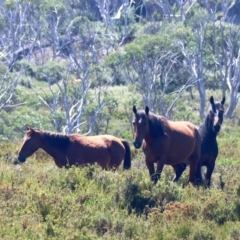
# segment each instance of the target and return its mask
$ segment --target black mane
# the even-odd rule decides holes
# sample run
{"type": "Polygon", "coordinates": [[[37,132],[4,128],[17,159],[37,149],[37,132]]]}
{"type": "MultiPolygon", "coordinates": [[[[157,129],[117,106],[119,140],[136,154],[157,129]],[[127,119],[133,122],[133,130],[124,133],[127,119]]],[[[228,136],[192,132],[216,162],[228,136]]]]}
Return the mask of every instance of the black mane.
{"type": "Polygon", "coordinates": [[[69,146],[70,142],[69,136],[66,134],[57,133],[53,132],[42,132],[42,135],[47,142],[47,143],[53,147],[64,150],[69,146]]]}
{"type": "Polygon", "coordinates": [[[209,116],[206,116],[205,121],[199,126],[199,130],[198,130],[202,139],[202,146],[206,140],[211,141],[209,140],[216,139],[217,135],[217,132],[214,132],[213,129],[213,125],[209,118],[209,116]]]}
{"type": "Polygon", "coordinates": [[[149,112],[149,117],[148,115],[149,123],[149,130],[154,138],[159,138],[157,137],[165,135],[165,129],[166,121],[167,121],[164,117],[160,116],[158,116],[155,114],[151,112],[149,112]]]}

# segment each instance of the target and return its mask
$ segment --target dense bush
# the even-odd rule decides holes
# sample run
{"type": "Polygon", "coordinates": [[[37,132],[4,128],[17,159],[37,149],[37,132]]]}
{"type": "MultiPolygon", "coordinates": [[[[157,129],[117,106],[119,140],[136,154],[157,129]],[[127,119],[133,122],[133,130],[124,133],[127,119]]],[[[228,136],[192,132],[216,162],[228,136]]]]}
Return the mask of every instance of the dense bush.
{"type": "Polygon", "coordinates": [[[40,81],[50,82],[50,84],[53,84],[59,81],[63,78],[64,78],[65,67],[66,67],[64,62],[48,61],[45,65],[41,66],[38,66],[34,68],[34,74],[36,79],[40,81]]]}
{"type": "MultiPolygon", "coordinates": [[[[6,239],[27,238],[32,239],[36,238],[67,239],[175,239],[238,239],[239,232],[240,206],[239,199],[240,192],[238,171],[240,167],[239,160],[234,166],[230,163],[228,167],[222,166],[223,152],[233,145],[227,139],[224,129],[219,139],[221,152],[217,161],[217,166],[213,176],[213,183],[211,189],[195,188],[191,185],[183,187],[188,174],[186,170],[179,183],[172,183],[173,171],[171,167],[165,167],[160,181],[155,185],[151,182],[141,153],[138,158],[134,158],[132,169],[128,171],[103,171],[97,165],[81,168],[61,169],[57,168],[49,156],[42,151],[38,151],[23,164],[14,166],[11,162],[15,157],[20,146],[20,142],[1,144],[0,151],[0,212],[1,216],[0,223],[0,237],[6,239]],[[225,187],[221,190],[218,174],[222,174],[225,187]]],[[[234,146],[234,151],[239,154],[238,146],[234,146]]],[[[233,133],[236,128],[232,128],[233,133]]]]}

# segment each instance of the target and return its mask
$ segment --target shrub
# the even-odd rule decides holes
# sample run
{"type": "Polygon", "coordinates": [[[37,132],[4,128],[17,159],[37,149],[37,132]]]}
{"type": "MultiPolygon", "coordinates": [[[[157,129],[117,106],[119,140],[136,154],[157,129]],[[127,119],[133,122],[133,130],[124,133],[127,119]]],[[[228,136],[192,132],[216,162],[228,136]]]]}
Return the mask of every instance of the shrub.
{"type": "Polygon", "coordinates": [[[44,82],[50,81],[51,84],[53,84],[59,81],[63,78],[64,78],[65,68],[65,63],[63,62],[50,61],[45,64],[45,65],[37,67],[34,68],[34,74],[36,79],[40,81],[46,81],[44,82]]]}

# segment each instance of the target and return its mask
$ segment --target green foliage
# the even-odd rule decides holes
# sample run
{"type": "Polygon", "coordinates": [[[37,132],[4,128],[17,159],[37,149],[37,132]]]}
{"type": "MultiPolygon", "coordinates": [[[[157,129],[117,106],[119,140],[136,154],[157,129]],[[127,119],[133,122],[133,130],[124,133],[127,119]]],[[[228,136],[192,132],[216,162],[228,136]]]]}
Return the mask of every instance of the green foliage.
{"type": "MultiPolygon", "coordinates": [[[[219,147],[219,155],[213,176],[211,189],[195,188],[190,185],[185,187],[188,171],[184,172],[178,183],[172,183],[173,171],[171,167],[165,167],[160,180],[156,185],[152,184],[144,162],[143,153],[132,148],[133,163],[131,171],[104,171],[98,166],[89,166],[82,168],[58,169],[46,153],[39,150],[22,165],[14,166],[11,162],[15,159],[21,143],[16,141],[25,135],[25,124],[42,129],[54,130],[53,119],[63,126],[65,117],[61,108],[55,115],[51,115],[30,88],[29,82],[33,82],[37,89],[43,90],[46,102],[50,103],[52,99],[46,83],[48,77],[52,85],[65,77],[66,62],[62,60],[47,61],[43,66],[33,66],[32,61],[33,53],[28,61],[24,59],[15,63],[13,73],[8,73],[7,84],[21,71],[26,70],[19,78],[20,86],[10,103],[24,103],[16,108],[7,108],[1,111],[0,124],[0,238],[5,239],[150,239],[239,239],[240,225],[239,144],[239,120],[226,120],[218,137],[219,147]]],[[[205,26],[205,35],[203,52],[206,84],[207,88],[215,89],[219,88],[215,59],[218,51],[221,57],[230,38],[236,55],[238,51],[239,27],[225,23],[214,22],[206,10],[202,8],[203,1],[194,4],[183,23],[175,21],[168,23],[157,13],[153,14],[154,22],[146,21],[134,22],[134,9],[128,9],[127,18],[122,17],[112,26],[105,27],[103,22],[93,22],[99,12],[87,12],[86,9],[96,9],[95,1],[72,1],[68,3],[56,0],[46,1],[34,0],[30,2],[25,0],[18,1],[6,0],[2,5],[14,16],[29,11],[27,23],[21,22],[19,30],[10,29],[16,33],[15,40],[22,39],[14,44],[21,46],[29,42],[47,40],[50,36],[50,29],[56,28],[58,37],[70,35],[74,37],[74,45],[77,55],[77,60],[89,63],[89,75],[93,82],[85,104],[83,120],[88,120],[97,110],[97,100],[93,98],[95,90],[106,83],[113,76],[118,76],[113,84],[120,86],[108,88],[106,102],[96,121],[92,134],[108,133],[132,141],[132,108],[134,104],[143,107],[142,97],[133,85],[123,86],[128,84],[126,71],[134,76],[133,61],[137,61],[137,67],[144,67],[146,57],[150,66],[154,66],[156,57],[171,52],[177,55],[179,63],[170,75],[172,81],[169,87],[174,90],[190,77],[178,45],[181,40],[189,56],[198,56],[197,33],[205,26]],[[119,44],[123,36],[128,37],[123,45],[119,44]],[[31,26],[40,26],[36,37],[36,29],[31,26]]],[[[197,124],[201,122],[197,112],[199,97],[193,88],[193,98],[185,92],[170,114],[172,120],[187,120],[197,124]]],[[[0,76],[9,71],[7,65],[13,53],[7,54],[10,50],[1,49],[0,76]]],[[[10,21],[2,14],[0,18],[0,28],[4,30],[4,38],[8,36],[10,21]]],[[[67,90],[71,100],[76,96],[81,97],[73,80],[67,90]]],[[[174,95],[167,95],[164,99],[166,107],[174,100],[174,95]]],[[[207,95],[212,94],[220,96],[220,92],[207,91],[207,95]]],[[[159,68],[165,68],[164,62],[160,62],[159,68]]],[[[155,86],[161,94],[161,84],[155,86]]],[[[219,1],[208,1],[212,6],[219,1]]],[[[18,22],[11,22],[12,26],[17,26],[18,22]]],[[[239,114],[238,107],[235,115],[239,114]]]]}
{"type": "Polygon", "coordinates": [[[1,64],[0,65],[0,77],[4,76],[4,75],[7,71],[7,67],[5,65],[1,64]]]}
{"type": "Polygon", "coordinates": [[[190,26],[194,29],[196,29],[208,22],[213,20],[215,19],[211,19],[211,17],[208,13],[206,9],[202,8],[199,4],[200,3],[196,3],[188,12],[187,17],[186,15],[186,20],[185,24],[190,26]]]}
{"type": "MultiPolygon", "coordinates": [[[[156,185],[152,184],[142,157],[133,160],[132,170],[126,171],[104,171],[97,165],[89,166],[82,168],[73,167],[69,169],[61,169],[57,168],[51,158],[42,151],[38,151],[23,164],[15,166],[8,160],[16,157],[17,152],[21,144],[17,142],[5,143],[1,142],[0,147],[0,212],[1,216],[0,223],[0,236],[4,239],[14,239],[19,238],[28,239],[43,238],[60,239],[153,239],[188,239],[192,240],[209,239],[236,239],[239,233],[240,205],[239,200],[240,192],[238,171],[240,167],[239,162],[233,167],[229,168],[218,166],[213,175],[213,184],[211,189],[197,188],[190,185],[183,188],[182,186],[188,176],[186,172],[179,183],[172,183],[173,171],[171,167],[165,167],[160,180],[156,185]],[[224,192],[220,188],[218,177],[219,173],[223,174],[225,185],[224,192]]],[[[223,134],[219,140],[228,139],[223,134]]],[[[231,142],[226,143],[226,148],[231,147],[231,142]]],[[[235,151],[238,151],[238,146],[235,146],[235,151]]]]}
{"type": "Polygon", "coordinates": [[[7,27],[7,22],[3,15],[0,15],[0,29],[5,29],[3,28],[7,27]]]}
{"type": "Polygon", "coordinates": [[[13,10],[15,7],[15,3],[16,5],[15,1],[11,0],[9,0],[5,1],[5,4],[4,4],[8,10],[13,10]]]}
{"type": "Polygon", "coordinates": [[[64,76],[65,68],[66,66],[64,62],[49,61],[43,66],[39,66],[34,68],[34,74],[36,79],[40,81],[48,81],[49,78],[50,83],[53,84],[61,80],[64,76]]]}
{"type": "Polygon", "coordinates": [[[13,67],[16,72],[24,71],[25,75],[30,76],[34,76],[34,68],[30,62],[26,60],[22,60],[17,62],[13,65],[15,66],[13,67]]]}
{"type": "MultiPolygon", "coordinates": [[[[90,166],[86,168],[57,169],[50,157],[41,150],[19,167],[15,167],[10,163],[15,157],[21,143],[9,143],[8,139],[19,138],[25,134],[24,124],[29,124],[41,128],[50,130],[49,117],[39,111],[35,97],[28,104],[36,106],[38,113],[34,114],[23,107],[19,114],[12,115],[2,112],[1,118],[5,123],[0,125],[4,129],[5,142],[0,144],[0,189],[1,215],[0,226],[4,226],[0,232],[2,238],[11,233],[10,237],[35,238],[39,236],[53,239],[69,237],[73,238],[90,239],[104,238],[125,239],[137,238],[142,239],[172,239],[176,238],[199,239],[218,239],[222,237],[235,236],[239,233],[236,227],[239,223],[239,193],[238,175],[239,167],[238,134],[237,128],[231,125],[230,121],[225,121],[219,138],[219,147],[220,151],[216,169],[213,175],[213,185],[210,190],[196,189],[190,186],[182,188],[186,182],[188,171],[186,171],[177,184],[171,182],[173,171],[171,167],[165,167],[160,181],[154,186],[150,180],[141,151],[133,152],[134,158],[131,171],[103,171],[97,166],[90,166]],[[225,183],[224,193],[220,191],[219,174],[221,174],[225,183]],[[229,158],[227,166],[221,163],[224,157],[229,158]],[[21,136],[17,135],[17,131],[21,133],[21,136]]],[[[138,94],[134,94],[127,87],[114,87],[109,89],[109,96],[113,97],[117,104],[117,109],[113,109],[110,132],[117,136],[128,134],[128,138],[131,142],[132,136],[129,127],[124,120],[127,114],[131,114],[133,104],[139,105],[139,99],[138,94]]],[[[198,99],[180,102],[178,107],[179,113],[195,105],[198,99]]],[[[19,93],[19,99],[25,100],[30,98],[19,93]]]]}
{"type": "Polygon", "coordinates": [[[79,16],[75,18],[74,18],[72,22],[71,23],[71,28],[74,35],[80,34],[82,38],[88,38],[91,31],[93,31],[93,26],[94,26],[92,22],[87,18],[89,17],[83,16],[79,17],[79,16]]]}
{"type": "MultiPolygon", "coordinates": [[[[132,75],[132,79],[143,79],[146,81],[149,77],[152,81],[153,76],[151,75],[158,69],[156,80],[154,84],[154,88],[161,92],[164,87],[162,72],[164,72],[164,67],[168,65],[171,61],[169,56],[174,54],[174,60],[179,63],[172,67],[168,74],[168,82],[170,82],[167,87],[166,92],[168,93],[177,89],[190,78],[189,73],[185,68],[181,68],[183,60],[183,57],[178,43],[181,41],[190,49],[196,48],[196,44],[195,37],[189,27],[185,27],[182,23],[175,23],[173,24],[169,24],[162,26],[161,31],[157,31],[155,34],[151,35],[139,31],[139,34],[134,41],[124,46],[123,50],[109,54],[105,59],[105,66],[108,66],[119,73],[119,77],[129,81],[129,75],[132,75]],[[127,69],[128,74],[126,74],[123,69],[127,69]]],[[[136,80],[135,87],[143,91],[141,82],[139,85],[136,80]]]]}
{"type": "Polygon", "coordinates": [[[60,11],[64,11],[66,8],[66,4],[65,6],[64,1],[54,0],[45,0],[41,1],[35,0],[35,4],[36,3],[40,4],[41,8],[45,11],[49,11],[49,10],[51,11],[55,9],[55,10],[60,11]]]}
{"type": "MultiPolygon", "coordinates": [[[[50,121],[48,114],[44,114],[39,111],[34,110],[29,108],[30,107],[23,107],[21,111],[16,112],[14,115],[5,111],[1,111],[0,126],[0,140],[8,141],[14,139],[18,139],[22,137],[25,132],[25,126],[27,125],[41,129],[51,129],[51,125],[49,121],[50,121]]],[[[36,104],[35,106],[37,108],[38,108],[36,104]]]]}

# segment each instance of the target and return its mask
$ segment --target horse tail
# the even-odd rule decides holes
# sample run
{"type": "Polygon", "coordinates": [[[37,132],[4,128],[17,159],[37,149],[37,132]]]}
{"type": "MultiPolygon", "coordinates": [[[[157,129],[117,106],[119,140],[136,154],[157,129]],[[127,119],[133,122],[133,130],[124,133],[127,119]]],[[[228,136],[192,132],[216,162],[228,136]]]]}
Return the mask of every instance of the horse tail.
{"type": "Polygon", "coordinates": [[[194,182],[198,185],[202,184],[203,179],[202,176],[201,169],[202,165],[201,160],[201,145],[202,139],[200,134],[197,128],[196,133],[197,140],[196,142],[198,155],[197,170],[195,176],[195,181],[197,182],[194,182]]]}
{"type": "Polygon", "coordinates": [[[202,138],[198,129],[196,129],[197,140],[198,150],[199,159],[200,161],[201,153],[201,148],[202,138]]]}
{"type": "Polygon", "coordinates": [[[124,159],[123,168],[126,170],[131,168],[131,151],[130,146],[127,140],[121,139],[121,141],[123,144],[125,148],[125,154],[124,159]]]}

